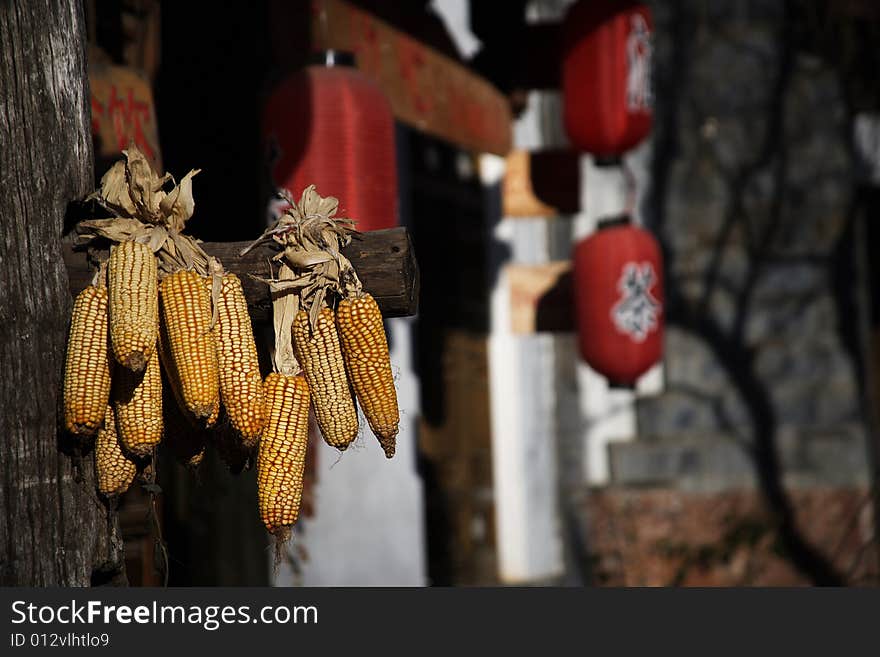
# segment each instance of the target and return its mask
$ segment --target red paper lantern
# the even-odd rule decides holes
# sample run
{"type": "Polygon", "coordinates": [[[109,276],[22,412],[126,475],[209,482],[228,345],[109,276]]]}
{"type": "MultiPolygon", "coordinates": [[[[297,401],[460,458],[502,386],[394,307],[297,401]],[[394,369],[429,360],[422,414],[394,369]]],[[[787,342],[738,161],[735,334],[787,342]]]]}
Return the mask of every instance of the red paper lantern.
{"type": "Polygon", "coordinates": [[[663,315],[662,259],[658,243],[649,232],[631,224],[628,216],[601,222],[596,233],[578,243],[574,249],[573,266],[575,306],[580,352],[584,360],[595,370],[609,379],[611,385],[628,387],[662,358],[663,315]]]}
{"type": "Polygon", "coordinates": [[[379,87],[369,78],[353,68],[354,58],[350,54],[329,51],[321,54],[323,65],[312,65],[286,78],[274,89],[265,106],[263,117],[263,135],[274,187],[289,190],[297,201],[303,189],[313,183],[320,195],[338,197],[341,205],[337,215],[355,219],[357,231],[370,231],[398,226],[398,202],[394,120],[389,102],[379,87]]]}
{"type": "Polygon", "coordinates": [[[568,136],[575,147],[603,158],[616,157],[635,146],[649,134],[652,121],[651,63],[653,22],[649,8],[642,4],[625,0],[582,0],[571,7],[565,18],[563,37],[563,73],[564,123],[568,136]]]}

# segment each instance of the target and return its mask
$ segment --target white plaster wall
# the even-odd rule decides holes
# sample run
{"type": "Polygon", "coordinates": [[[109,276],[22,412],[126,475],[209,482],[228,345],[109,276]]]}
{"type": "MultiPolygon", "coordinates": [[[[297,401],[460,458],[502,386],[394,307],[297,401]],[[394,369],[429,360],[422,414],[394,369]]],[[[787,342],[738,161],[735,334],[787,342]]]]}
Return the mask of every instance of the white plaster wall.
{"type": "MultiPolygon", "coordinates": [[[[506,583],[526,583],[561,576],[564,569],[558,494],[554,373],[555,369],[553,336],[547,335],[520,336],[512,334],[510,324],[510,289],[503,267],[509,263],[530,264],[547,262],[549,254],[547,220],[543,218],[526,219],[494,217],[489,223],[494,240],[503,242],[510,251],[504,260],[490,263],[490,271],[500,271],[491,294],[491,331],[489,339],[489,365],[494,489],[499,578],[506,583]]],[[[514,125],[514,145],[518,148],[539,148],[543,143],[541,113],[541,94],[531,93],[527,109],[514,125]]],[[[489,195],[498,193],[497,185],[503,171],[503,159],[486,155],[481,158],[481,177],[489,195]]],[[[492,258],[498,258],[499,249],[491,249],[492,258]]],[[[498,204],[489,203],[486,208],[497,209],[498,204]]]]}

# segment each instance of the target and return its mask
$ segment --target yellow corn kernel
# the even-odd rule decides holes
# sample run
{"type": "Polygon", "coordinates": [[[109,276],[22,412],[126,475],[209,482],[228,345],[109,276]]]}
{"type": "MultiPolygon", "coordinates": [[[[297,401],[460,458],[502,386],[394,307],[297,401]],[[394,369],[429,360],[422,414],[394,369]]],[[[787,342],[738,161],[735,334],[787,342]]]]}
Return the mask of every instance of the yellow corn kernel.
{"type": "Polygon", "coordinates": [[[371,429],[378,439],[388,459],[394,455],[399,422],[399,412],[387,341],[379,308],[370,293],[361,296],[342,300],[337,308],[337,320],[346,367],[359,404],[363,410],[371,429]]]}
{"type": "Polygon", "coordinates": [[[99,428],[104,420],[110,395],[111,382],[110,359],[108,351],[108,295],[106,287],[87,286],[77,297],[74,303],[68,339],[65,370],[64,395],[65,426],[69,432],[80,435],[93,435],[99,428]]]}
{"type": "Polygon", "coordinates": [[[264,383],[267,407],[267,422],[259,443],[257,462],[258,495],[260,516],[267,530],[282,539],[289,535],[289,528],[296,522],[302,497],[304,465],[308,436],[309,389],[304,376],[289,376],[273,373],[267,376],[264,383]]]}
{"type": "Polygon", "coordinates": [[[138,457],[148,456],[161,440],[163,432],[163,407],[161,374],[158,351],[154,350],[144,372],[134,372],[122,368],[118,370],[114,384],[113,397],[120,442],[127,451],[138,457]]]}
{"type": "Polygon", "coordinates": [[[162,317],[168,340],[168,349],[180,386],[180,392],[187,410],[199,419],[209,419],[219,412],[219,378],[215,331],[211,329],[212,316],[210,294],[204,280],[194,271],[180,271],[165,277],[160,286],[162,317]]]}
{"type": "Polygon", "coordinates": [[[110,334],[113,353],[118,362],[132,371],[143,371],[155,349],[158,327],[157,273],[157,261],[149,245],[128,241],[112,247],[108,265],[110,334]]]}
{"type": "Polygon", "coordinates": [[[95,448],[95,457],[98,489],[100,493],[106,496],[120,495],[126,491],[134,480],[137,470],[135,462],[124,453],[119,443],[115,415],[112,405],[106,403],[103,424],[97,434],[95,448]]]}
{"type": "Polygon", "coordinates": [[[219,416],[219,403],[210,417],[206,419],[198,419],[188,410],[182,394],[179,375],[170,351],[168,335],[164,320],[161,319],[157,344],[164,375],[163,382],[163,392],[166,385],[170,390],[171,396],[186,421],[195,428],[208,429],[214,427],[219,416]]]}
{"type": "Polygon", "coordinates": [[[233,274],[225,274],[223,278],[217,307],[218,355],[221,399],[232,427],[240,436],[245,447],[249,448],[255,445],[265,423],[265,398],[256,345],[246,300],[239,278],[233,274]]]}
{"type": "Polygon", "coordinates": [[[306,311],[300,311],[295,318],[293,327],[295,354],[303,369],[308,384],[317,422],[325,440],[331,446],[344,451],[357,435],[358,429],[357,411],[347,377],[333,311],[326,306],[321,309],[314,332],[310,327],[309,316],[306,311]]]}

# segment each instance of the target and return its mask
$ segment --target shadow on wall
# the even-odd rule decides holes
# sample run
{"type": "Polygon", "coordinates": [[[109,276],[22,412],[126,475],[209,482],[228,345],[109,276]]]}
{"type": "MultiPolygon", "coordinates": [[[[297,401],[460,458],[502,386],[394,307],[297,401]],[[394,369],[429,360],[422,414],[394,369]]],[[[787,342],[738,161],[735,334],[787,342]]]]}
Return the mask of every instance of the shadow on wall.
{"type": "Polygon", "coordinates": [[[695,362],[695,352],[666,351],[669,394],[639,403],[640,424],[658,432],[721,431],[732,428],[722,415],[730,400],[743,412],[733,423],[743,430],[764,504],[781,553],[806,581],[819,585],[847,584],[846,575],[823,549],[807,539],[795,517],[797,509],[785,484],[778,440],[781,427],[814,427],[856,423],[864,427],[862,352],[855,336],[865,311],[855,306],[853,279],[841,287],[840,264],[854,260],[852,235],[854,174],[849,145],[850,119],[839,76],[831,63],[802,55],[805,38],[816,42],[826,34],[804,31],[805,12],[801,3],[759,3],[746,17],[731,7],[706,7],[693,3],[658,3],[655,84],[658,88],[651,190],[644,209],[648,225],[660,238],[666,264],[667,319],[669,327],[706,346],[706,360],[695,362]],[[707,405],[700,426],[680,426],[672,418],[689,417],[677,411],[707,405]],[[702,394],[673,397],[683,389],[697,389],[702,394]]]}

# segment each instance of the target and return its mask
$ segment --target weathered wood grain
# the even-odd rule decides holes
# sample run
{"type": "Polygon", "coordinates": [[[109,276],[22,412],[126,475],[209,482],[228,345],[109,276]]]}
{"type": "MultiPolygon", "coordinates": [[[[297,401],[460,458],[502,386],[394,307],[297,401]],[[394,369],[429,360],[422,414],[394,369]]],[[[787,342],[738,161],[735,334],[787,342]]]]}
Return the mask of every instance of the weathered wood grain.
{"type": "MultiPolygon", "coordinates": [[[[343,252],[352,262],[366,290],[375,297],[385,317],[413,316],[417,312],[419,289],[419,274],[411,238],[405,227],[385,230],[371,231],[355,238],[343,252]]],[[[270,318],[271,299],[266,285],[252,278],[250,274],[266,277],[270,274],[270,259],[278,252],[276,247],[270,244],[259,246],[242,257],[237,255],[249,242],[207,242],[202,245],[206,252],[219,258],[226,269],[235,273],[241,278],[252,316],[256,320],[266,320],[270,318]]],[[[90,253],[74,250],[71,244],[66,244],[63,253],[68,272],[71,293],[75,295],[90,282],[94,271],[88,260],[107,256],[106,252],[90,253]]]]}
{"type": "Polygon", "coordinates": [[[90,584],[126,582],[117,515],[97,497],[93,461],[90,452],[78,452],[82,445],[59,431],[63,364],[71,300],[61,256],[61,236],[68,203],[90,192],[93,182],[83,9],[80,0],[12,0],[0,3],[0,185],[0,360],[4,375],[0,376],[0,586],[86,586],[90,584]]]}

